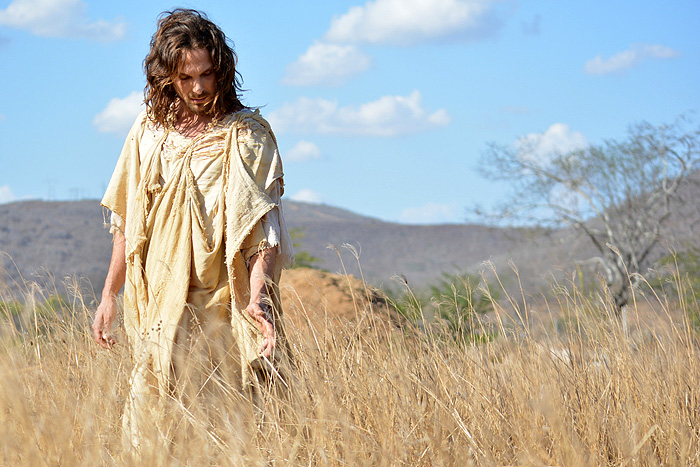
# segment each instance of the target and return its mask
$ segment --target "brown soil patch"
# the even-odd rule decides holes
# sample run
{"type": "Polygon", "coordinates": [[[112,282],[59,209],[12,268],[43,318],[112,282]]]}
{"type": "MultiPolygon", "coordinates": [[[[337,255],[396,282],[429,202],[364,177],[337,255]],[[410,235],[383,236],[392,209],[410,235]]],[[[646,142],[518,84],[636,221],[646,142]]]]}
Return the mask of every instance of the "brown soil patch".
{"type": "Polygon", "coordinates": [[[283,271],[280,286],[282,302],[286,320],[298,328],[307,327],[310,321],[316,328],[324,327],[333,322],[358,320],[370,311],[373,316],[395,324],[399,324],[399,317],[387,303],[383,294],[352,275],[345,276],[307,268],[300,268],[283,271]]]}

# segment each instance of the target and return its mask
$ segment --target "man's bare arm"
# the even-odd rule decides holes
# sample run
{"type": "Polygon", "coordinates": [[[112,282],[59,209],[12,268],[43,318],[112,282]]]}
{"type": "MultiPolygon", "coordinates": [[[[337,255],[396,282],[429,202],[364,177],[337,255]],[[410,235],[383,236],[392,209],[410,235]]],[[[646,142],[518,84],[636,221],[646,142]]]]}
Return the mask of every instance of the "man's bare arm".
{"type": "Polygon", "coordinates": [[[95,340],[104,348],[110,348],[116,342],[111,332],[111,327],[117,315],[116,297],[124,284],[126,271],[125,250],[125,238],[123,232],[115,232],[113,242],[112,254],[109,269],[103,290],[100,304],[97,309],[92,327],[95,340]]]}
{"type": "Polygon", "coordinates": [[[256,254],[250,259],[249,264],[250,284],[251,292],[249,304],[246,309],[249,314],[256,322],[264,338],[260,351],[261,355],[270,359],[276,343],[276,333],[269,299],[270,293],[268,283],[274,272],[277,253],[277,248],[267,248],[256,254]]]}

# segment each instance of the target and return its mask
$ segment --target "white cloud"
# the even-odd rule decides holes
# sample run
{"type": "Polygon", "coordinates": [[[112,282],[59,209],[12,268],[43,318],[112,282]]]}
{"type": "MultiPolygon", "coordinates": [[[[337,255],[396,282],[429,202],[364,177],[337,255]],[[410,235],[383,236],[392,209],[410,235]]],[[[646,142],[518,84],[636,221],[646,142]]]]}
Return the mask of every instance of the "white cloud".
{"type": "Polygon", "coordinates": [[[315,159],[321,158],[321,152],[318,146],[311,142],[300,140],[294,147],[287,151],[284,158],[286,161],[299,162],[304,162],[315,159]]]}
{"type": "Polygon", "coordinates": [[[406,96],[385,96],[375,101],[369,102],[356,107],[351,106],[341,107],[336,102],[323,99],[300,98],[295,102],[286,104],[269,114],[270,122],[277,132],[287,131],[379,136],[395,136],[423,131],[434,127],[445,126],[449,123],[450,117],[445,109],[440,109],[431,113],[423,107],[421,94],[417,90],[406,96]]]}
{"type": "Polygon", "coordinates": [[[17,199],[11,189],[8,185],[2,185],[4,186],[0,186],[0,204],[7,203],[14,201],[17,199]]]}
{"type": "Polygon", "coordinates": [[[108,133],[116,133],[122,135],[127,133],[133,124],[135,119],[144,107],[143,96],[141,92],[134,91],[125,98],[112,98],[104,109],[94,117],[93,123],[99,132],[108,133]]]}
{"type": "Polygon", "coordinates": [[[669,59],[679,57],[681,53],[668,47],[660,45],[642,44],[635,44],[629,49],[618,53],[606,59],[599,55],[584,64],[584,71],[589,74],[594,75],[602,75],[621,72],[639,65],[643,61],[647,59],[669,59]]]}
{"type": "Polygon", "coordinates": [[[547,163],[555,156],[561,154],[565,154],[571,151],[584,148],[588,143],[586,139],[582,133],[570,129],[568,125],[561,123],[555,123],[542,133],[532,133],[518,139],[516,146],[520,153],[521,157],[526,157],[543,163],[547,163]]]}
{"type": "Polygon", "coordinates": [[[404,209],[400,215],[399,220],[404,223],[415,224],[433,224],[456,223],[463,221],[463,208],[461,208],[455,203],[445,204],[441,204],[430,202],[423,205],[404,209]]]}
{"type": "Polygon", "coordinates": [[[126,30],[126,23],[118,21],[91,20],[86,17],[87,5],[81,0],[13,0],[6,9],[0,11],[0,25],[8,26],[27,30],[36,35],[47,37],[81,37],[103,41],[117,40],[123,37],[126,30]]]}
{"type": "Polygon", "coordinates": [[[366,71],[371,65],[371,61],[369,57],[353,45],[341,45],[316,42],[302,55],[293,63],[287,67],[286,74],[282,80],[283,84],[295,86],[330,85],[339,85],[344,83],[347,78],[366,71]]]}
{"type": "Polygon", "coordinates": [[[291,196],[291,200],[304,202],[317,204],[321,204],[323,201],[321,195],[315,192],[310,189],[302,189],[295,194],[291,196]]]}
{"type": "Polygon", "coordinates": [[[341,43],[361,43],[409,45],[430,41],[451,39],[466,40],[477,40],[492,35],[503,25],[493,7],[497,0],[376,0],[368,2],[363,6],[352,6],[345,14],[333,18],[331,25],[325,36],[327,41],[341,43]]]}

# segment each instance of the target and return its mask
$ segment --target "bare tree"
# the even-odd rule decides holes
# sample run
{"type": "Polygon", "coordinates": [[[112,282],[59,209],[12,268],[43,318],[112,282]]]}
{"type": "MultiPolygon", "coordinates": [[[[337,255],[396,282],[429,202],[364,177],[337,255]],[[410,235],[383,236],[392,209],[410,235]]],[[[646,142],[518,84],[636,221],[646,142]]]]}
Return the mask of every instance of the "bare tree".
{"type": "Polygon", "coordinates": [[[652,263],[652,255],[662,238],[663,228],[677,205],[684,202],[679,188],[698,177],[691,177],[700,159],[700,129],[685,117],[679,117],[673,124],[656,126],[643,122],[630,127],[625,141],[607,140],[602,143],[564,153],[542,154],[533,142],[522,138],[518,144],[509,146],[490,144],[483,155],[480,170],[488,179],[507,181],[513,191],[506,202],[486,215],[492,218],[555,227],[570,226],[588,237],[601,254],[592,261],[603,265],[607,282],[620,308],[629,300],[631,288],[635,286],[652,263]]]}

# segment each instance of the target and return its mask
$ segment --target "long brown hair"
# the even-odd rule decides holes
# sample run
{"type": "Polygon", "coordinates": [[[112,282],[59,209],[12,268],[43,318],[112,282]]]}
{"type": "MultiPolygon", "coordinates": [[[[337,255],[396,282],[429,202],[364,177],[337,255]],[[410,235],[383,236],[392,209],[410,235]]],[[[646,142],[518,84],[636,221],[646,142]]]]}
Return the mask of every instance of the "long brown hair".
{"type": "Polygon", "coordinates": [[[213,65],[216,79],[216,95],[211,105],[211,113],[214,118],[219,118],[227,114],[244,108],[239,99],[241,90],[242,78],[236,69],[237,57],[222,30],[207,18],[204,13],[190,9],[176,9],[161,14],[158,20],[158,27],[150,42],[150,50],[144,61],[144,65],[147,81],[144,93],[149,116],[162,126],[170,126],[174,105],[179,99],[173,85],[173,78],[177,72],[183,55],[183,51],[200,48],[208,50],[213,65]]]}

